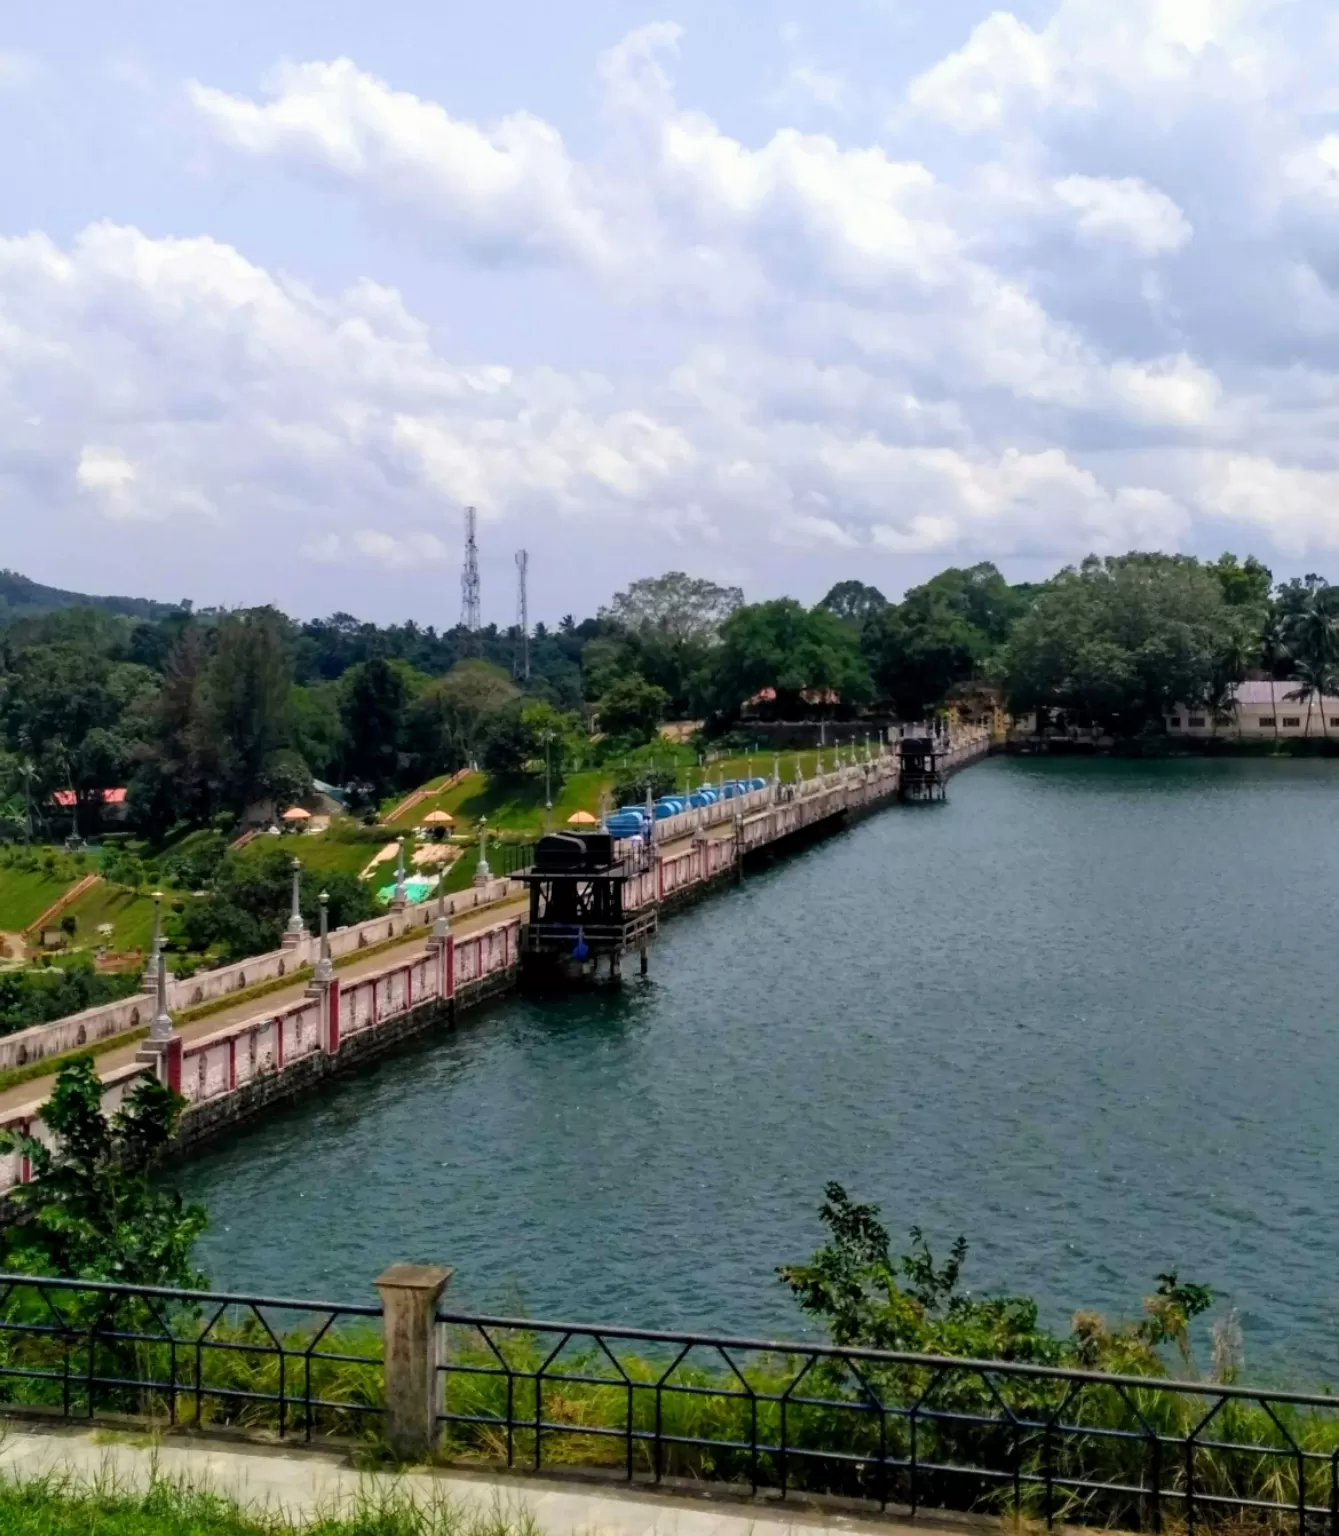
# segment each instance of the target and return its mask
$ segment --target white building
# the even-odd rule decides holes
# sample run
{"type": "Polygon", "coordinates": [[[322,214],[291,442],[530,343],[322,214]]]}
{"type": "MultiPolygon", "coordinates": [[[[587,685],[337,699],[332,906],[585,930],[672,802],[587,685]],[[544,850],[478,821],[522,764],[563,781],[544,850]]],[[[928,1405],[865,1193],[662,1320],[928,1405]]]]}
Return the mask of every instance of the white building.
{"type": "Polygon", "coordinates": [[[1253,739],[1295,738],[1333,736],[1339,739],[1339,697],[1328,695],[1289,699],[1301,686],[1294,680],[1256,680],[1239,683],[1233,691],[1233,701],[1227,712],[1215,712],[1202,707],[1178,707],[1164,719],[1169,735],[1204,739],[1225,736],[1253,739]]]}

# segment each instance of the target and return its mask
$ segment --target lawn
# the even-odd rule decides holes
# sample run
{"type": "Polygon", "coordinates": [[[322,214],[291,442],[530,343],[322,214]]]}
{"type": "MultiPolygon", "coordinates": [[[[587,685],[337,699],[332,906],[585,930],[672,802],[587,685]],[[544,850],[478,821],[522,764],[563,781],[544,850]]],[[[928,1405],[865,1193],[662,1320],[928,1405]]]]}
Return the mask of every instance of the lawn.
{"type": "Polygon", "coordinates": [[[43,870],[28,871],[0,864],[0,931],[19,932],[31,925],[88,870],[73,873],[67,868],[58,867],[54,877],[43,870]]]}
{"type": "MultiPolygon", "coordinates": [[[[404,822],[418,824],[429,811],[443,809],[456,818],[459,830],[472,830],[483,816],[491,829],[534,837],[544,830],[544,780],[541,774],[500,779],[484,773],[472,773],[449,788],[418,804],[404,822]]],[[[779,753],[779,760],[770,753],[713,760],[704,770],[687,750],[668,748],[660,761],[667,767],[679,756],[675,769],[676,787],[681,793],[701,786],[705,772],[715,784],[723,778],[770,777],[776,760],[784,782],[793,780],[797,759],[806,778],[813,778],[820,765],[830,770],[837,760],[834,750],[779,753]]],[[[602,798],[625,771],[620,764],[569,774],[556,793],[553,811],[553,825],[562,826],[569,816],[580,809],[598,817],[602,807],[602,798]]]]}
{"type": "MultiPolygon", "coordinates": [[[[152,940],[153,922],[153,902],[150,893],[136,893],[123,887],[102,880],[76,900],[67,911],[76,917],[78,925],[73,943],[76,948],[91,948],[103,942],[115,953],[125,953],[136,950],[147,953],[152,940]],[[111,923],[114,931],[109,939],[103,939],[97,932],[99,925],[111,923]]],[[[173,893],[167,900],[182,900],[181,894],[173,893]]]]}

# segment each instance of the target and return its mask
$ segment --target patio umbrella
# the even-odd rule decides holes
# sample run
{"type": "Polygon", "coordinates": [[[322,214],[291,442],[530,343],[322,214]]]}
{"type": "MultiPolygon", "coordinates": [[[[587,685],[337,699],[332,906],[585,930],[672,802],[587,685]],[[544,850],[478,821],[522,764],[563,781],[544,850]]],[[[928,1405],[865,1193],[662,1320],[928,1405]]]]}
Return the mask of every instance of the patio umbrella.
{"type": "Polygon", "coordinates": [[[300,806],[292,806],[283,813],[282,819],[288,822],[296,822],[311,819],[311,813],[300,806]]]}
{"type": "Polygon", "coordinates": [[[569,825],[592,826],[598,824],[598,818],[584,810],[578,810],[567,819],[569,825]]]}
{"type": "Polygon", "coordinates": [[[423,825],[454,825],[454,819],[448,812],[439,809],[428,813],[423,819],[423,825]]]}

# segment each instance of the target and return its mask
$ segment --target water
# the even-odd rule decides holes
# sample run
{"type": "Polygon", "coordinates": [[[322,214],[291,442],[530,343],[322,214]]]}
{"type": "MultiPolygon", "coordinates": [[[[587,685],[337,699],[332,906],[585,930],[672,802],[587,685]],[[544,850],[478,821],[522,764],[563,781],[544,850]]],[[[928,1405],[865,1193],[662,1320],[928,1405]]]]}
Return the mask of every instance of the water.
{"type": "Polygon", "coordinates": [[[645,984],[551,1004],[510,1000],[267,1119],[184,1165],[183,1184],[211,1210],[204,1264],[218,1286],[365,1299],[373,1276],[394,1259],[454,1263],[458,1303],[579,1319],[793,1334],[804,1325],[773,1269],[812,1250],[825,1180],[880,1203],[895,1232],[919,1222],[937,1250],[966,1234],[972,1288],[1033,1292],[1055,1325],[1080,1306],[1131,1316],[1162,1270],[1215,1286],[1241,1313],[1249,1375],[1339,1381],[1339,1244],[1334,1165],[1339,1149],[1334,916],[1339,875],[1339,779],[1331,763],[1193,761],[1155,764],[994,759],[954,779],[947,807],[894,809],[761,873],[665,925],[645,984]]]}

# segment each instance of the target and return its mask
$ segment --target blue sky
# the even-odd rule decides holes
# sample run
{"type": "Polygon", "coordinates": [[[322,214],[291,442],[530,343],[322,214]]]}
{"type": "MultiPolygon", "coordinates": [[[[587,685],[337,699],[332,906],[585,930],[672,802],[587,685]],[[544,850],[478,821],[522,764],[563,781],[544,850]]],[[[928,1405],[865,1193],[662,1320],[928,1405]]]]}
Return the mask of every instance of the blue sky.
{"type": "Polygon", "coordinates": [[[831,581],[855,574],[895,593],[943,565],[990,558],[1018,577],[1131,546],[1259,552],[1280,574],[1327,566],[1339,537],[1336,344],[1339,339],[1339,24],[1316,0],[1062,0],[998,10],[966,0],[632,4],[219,3],[59,4],[0,20],[0,563],[70,586],[451,624],[459,613],[460,507],[480,507],[485,617],[511,620],[514,549],[531,549],[532,613],[587,612],[628,579],[673,567],[814,601],[831,581]]]}

